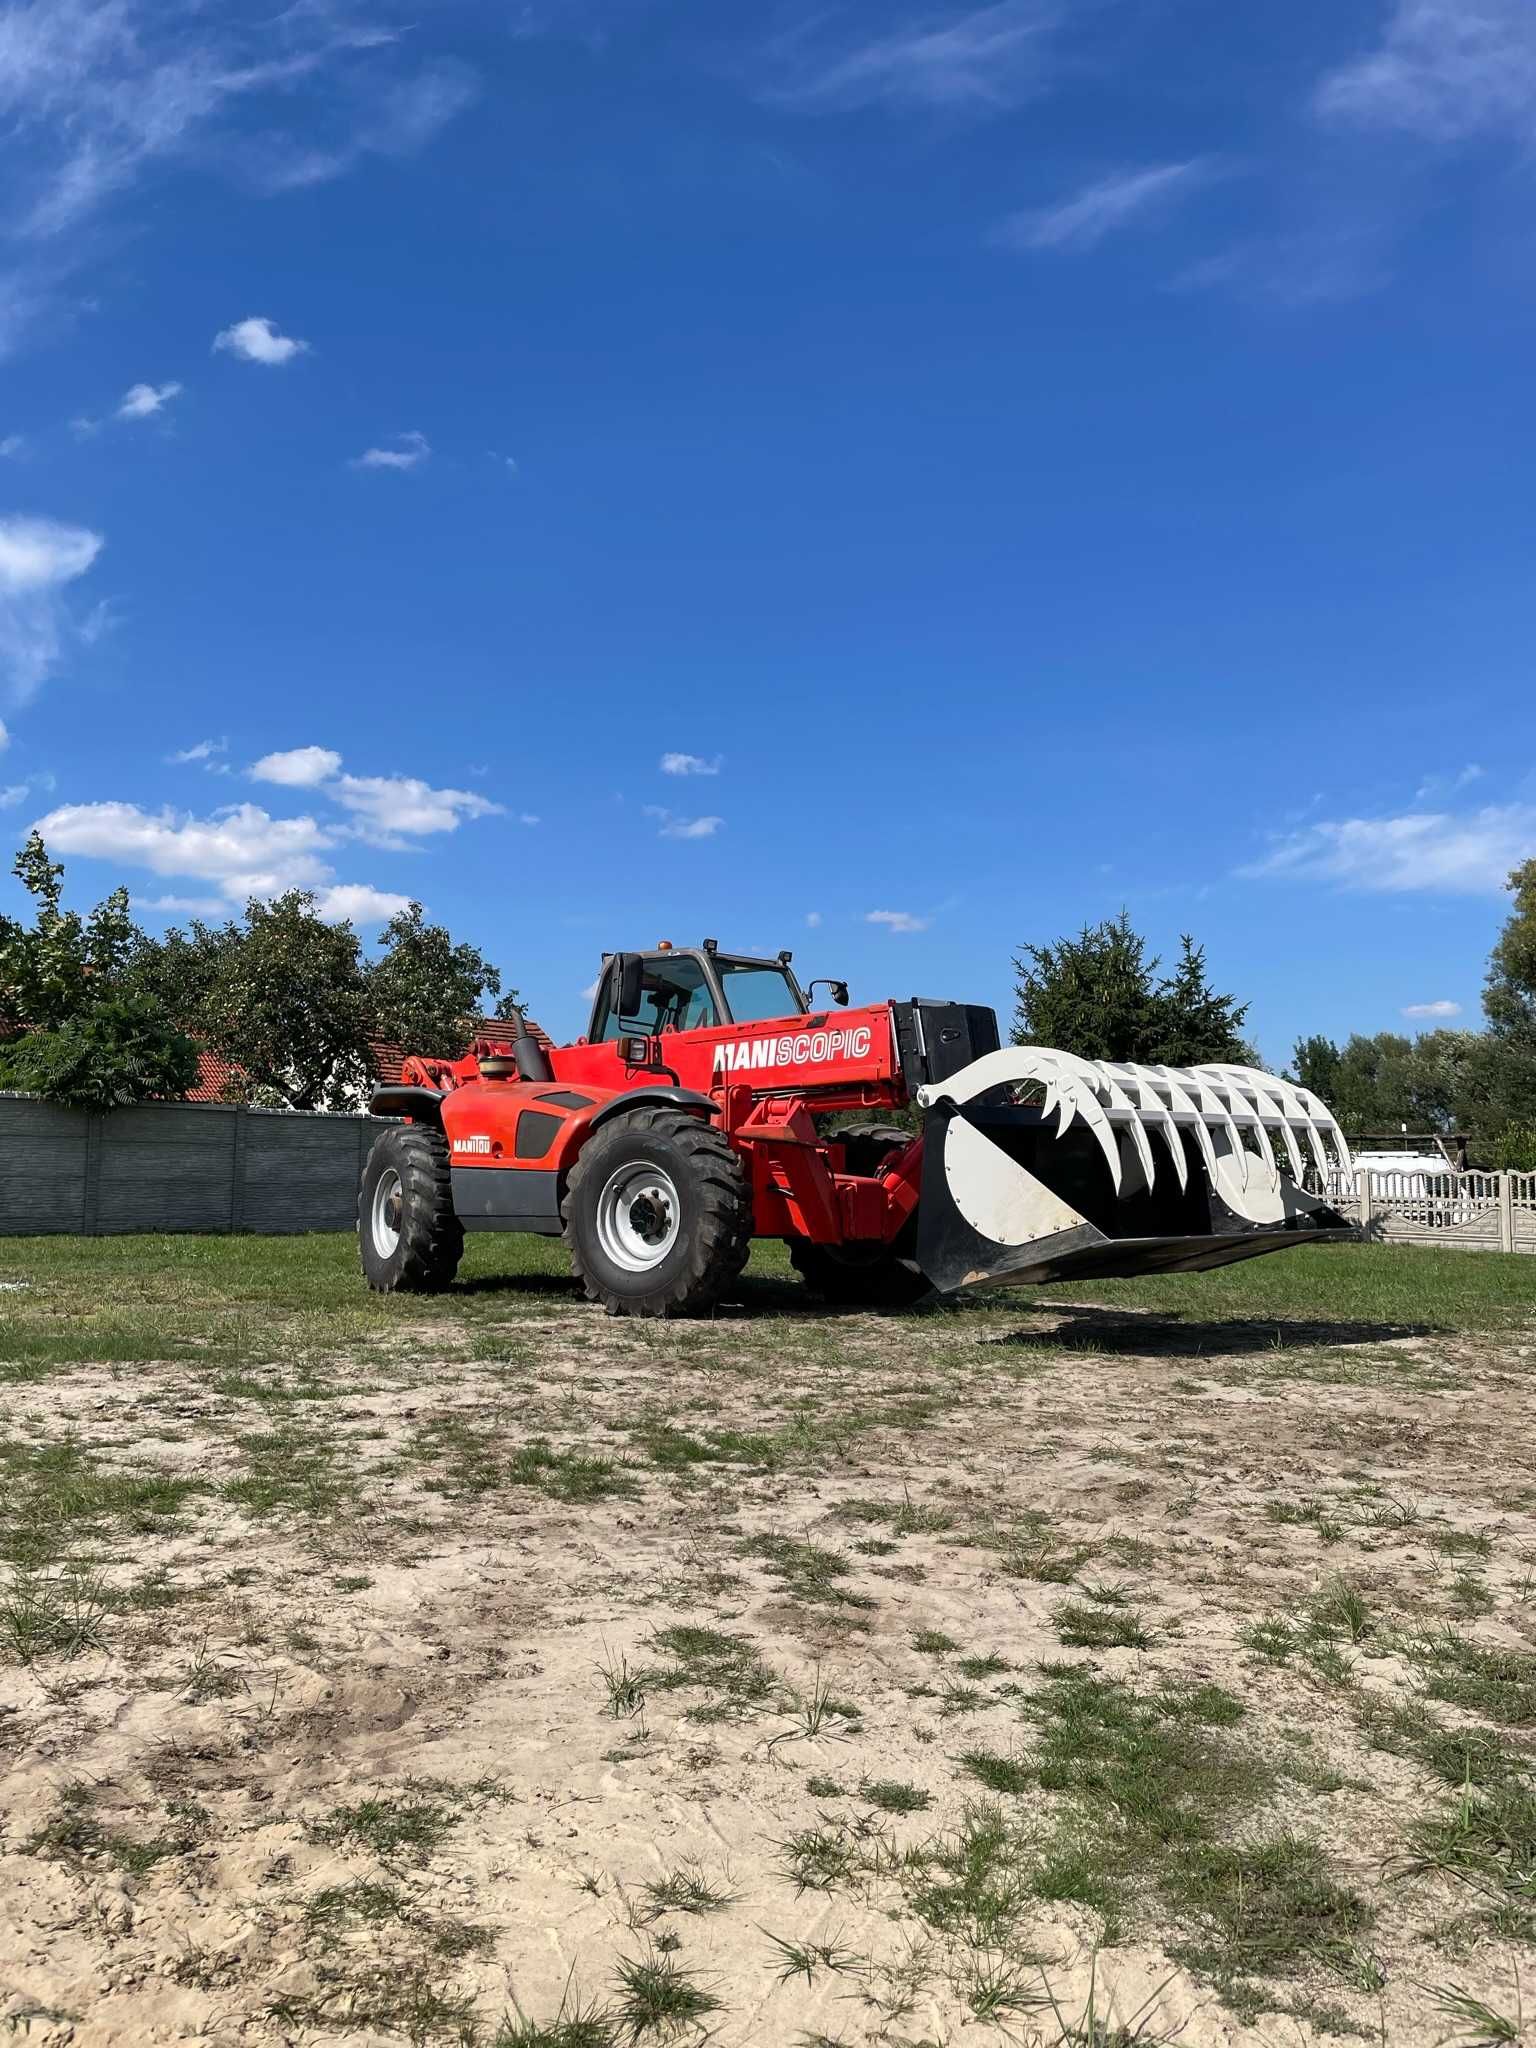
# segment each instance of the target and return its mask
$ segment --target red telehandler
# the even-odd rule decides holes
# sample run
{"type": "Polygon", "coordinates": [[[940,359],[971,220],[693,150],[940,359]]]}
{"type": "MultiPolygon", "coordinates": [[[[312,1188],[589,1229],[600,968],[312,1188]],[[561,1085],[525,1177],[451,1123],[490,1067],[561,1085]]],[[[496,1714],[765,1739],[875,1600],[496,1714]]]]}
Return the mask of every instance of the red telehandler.
{"type": "Polygon", "coordinates": [[[990,1284],[1204,1269],[1351,1231],[1318,1192],[1331,1166],[1349,1171],[1349,1153],[1333,1117],[1309,1090],[1252,1069],[1227,1064],[1179,1068],[1088,1061],[1036,1046],[1003,1046],[990,1008],[914,997],[850,1009],[842,982],[797,984],[788,951],[770,959],[728,954],[708,939],[699,947],[607,955],[586,1037],[554,1048],[517,1018],[455,1061],[415,1057],[371,1101],[374,1112],[409,1120],[381,1134],[366,1163],[359,1200],[359,1247],[368,1284],[378,1291],[443,1289],[454,1279],[466,1231],[523,1231],[563,1237],[588,1296],[613,1314],[660,1316],[707,1312],[738,1279],[754,1237],[782,1238],[809,1285],[830,1302],[888,1307],[990,1284]],[[879,1118],[911,1106],[925,1112],[920,1133],[879,1118]],[[836,1113],[871,1117],[829,1128],[836,1113]]]}

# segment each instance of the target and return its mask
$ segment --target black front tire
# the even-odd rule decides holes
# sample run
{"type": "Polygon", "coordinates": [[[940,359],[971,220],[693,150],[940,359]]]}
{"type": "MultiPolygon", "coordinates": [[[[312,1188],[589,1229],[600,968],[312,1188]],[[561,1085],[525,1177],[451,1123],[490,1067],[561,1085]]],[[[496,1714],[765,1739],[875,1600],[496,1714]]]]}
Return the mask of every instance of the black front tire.
{"type": "Polygon", "coordinates": [[[694,1116],[671,1107],[647,1105],[612,1118],[587,1141],[571,1173],[562,1210],[564,1239],[586,1295],[613,1316],[672,1317],[706,1313],[740,1274],[750,1252],[752,1222],[750,1190],[739,1157],[722,1132],[694,1116]]]}
{"type": "Polygon", "coordinates": [[[810,1289],[833,1306],[896,1309],[909,1307],[931,1291],[929,1282],[884,1245],[858,1246],[821,1246],[802,1239],[789,1241],[790,1261],[810,1289]]]}
{"type": "Polygon", "coordinates": [[[434,1293],[450,1286],[462,1257],[464,1233],[453,1206],[449,1147],[442,1131],[433,1125],[412,1124],[384,1131],[373,1146],[364,1169],[358,1203],[358,1233],[361,1262],[369,1287],[376,1292],[434,1293]]]}

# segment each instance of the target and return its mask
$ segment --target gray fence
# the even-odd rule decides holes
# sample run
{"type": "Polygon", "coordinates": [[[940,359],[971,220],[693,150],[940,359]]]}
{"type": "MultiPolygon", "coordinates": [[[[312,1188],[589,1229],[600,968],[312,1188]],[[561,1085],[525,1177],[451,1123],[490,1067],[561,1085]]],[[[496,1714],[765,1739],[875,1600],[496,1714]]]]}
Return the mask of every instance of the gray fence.
{"type": "Polygon", "coordinates": [[[102,1115],[64,1109],[29,1097],[0,1095],[0,1236],[40,1234],[104,1235],[131,1232],[251,1232],[281,1234],[352,1228],[361,1166],[384,1119],[264,1110],[221,1104],[146,1104],[102,1115]]]}
{"type": "Polygon", "coordinates": [[[1364,1170],[1330,1176],[1329,1197],[1351,1221],[1358,1222],[1364,1235],[1374,1240],[1536,1254],[1536,1173],[1437,1171],[1430,1167],[1421,1172],[1364,1170]]]}

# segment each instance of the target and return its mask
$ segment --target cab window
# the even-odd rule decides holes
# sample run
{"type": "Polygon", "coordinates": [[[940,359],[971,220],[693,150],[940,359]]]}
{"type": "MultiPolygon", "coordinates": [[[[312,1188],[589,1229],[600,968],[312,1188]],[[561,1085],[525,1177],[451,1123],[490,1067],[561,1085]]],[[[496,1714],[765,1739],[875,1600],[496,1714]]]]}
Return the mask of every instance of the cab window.
{"type": "Polygon", "coordinates": [[[614,987],[611,973],[605,984],[596,1038],[608,1042],[627,1035],[658,1035],[707,1027],[718,1022],[716,1008],[699,961],[685,956],[649,957],[644,962],[641,1005],[635,1015],[621,1018],[613,1008],[614,987]]]}
{"type": "Polygon", "coordinates": [[[718,958],[716,962],[726,1002],[733,1020],[740,1024],[763,1022],[801,1015],[801,1005],[785,972],[777,966],[718,958]]]}

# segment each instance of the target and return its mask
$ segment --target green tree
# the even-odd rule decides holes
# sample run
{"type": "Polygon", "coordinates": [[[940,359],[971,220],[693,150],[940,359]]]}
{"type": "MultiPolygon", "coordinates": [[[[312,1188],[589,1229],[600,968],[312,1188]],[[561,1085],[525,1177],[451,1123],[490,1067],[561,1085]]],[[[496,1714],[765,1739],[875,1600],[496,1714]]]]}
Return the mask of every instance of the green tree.
{"type": "Polygon", "coordinates": [[[378,940],[384,955],[367,970],[368,991],[379,1034],[411,1053],[454,1059],[465,1051],[483,995],[500,993],[500,973],[471,944],[455,942],[445,927],[425,922],[422,904],[415,902],[388,922],[378,940]]]}
{"type": "Polygon", "coordinates": [[[1244,1063],[1253,1057],[1240,1035],[1248,1007],[1210,988],[1203,952],[1187,934],[1182,940],[1180,961],[1171,975],[1159,978],[1159,959],[1147,955],[1146,943],[1122,912],[1119,918],[1084,928],[1078,936],[1042,946],[1026,945],[1014,964],[1017,976],[1013,1042],[1049,1046],[1091,1059],[1187,1065],[1223,1061],[1244,1063]]]}
{"type": "Polygon", "coordinates": [[[1490,1128],[1507,1123],[1536,1125],[1536,858],[1515,869],[1508,878],[1514,905],[1491,954],[1483,999],[1488,1025],[1488,1058],[1483,1109],[1490,1128]]]}
{"type": "Polygon", "coordinates": [[[1339,1048],[1326,1036],[1317,1034],[1297,1041],[1293,1049],[1291,1071],[1294,1078],[1303,1086],[1311,1090],[1330,1108],[1334,1107],[1341,1056],[1339,1048]]]}
{"type": "Polygon", "coordinates": [[[160,1001],[204,1044],[244,1071],[251,1099],[299,1109],[345,1109],[357,1107],[374,1072],[369,1040],[373,1013],[357,935],[349,923],[330,923],[319,916],[311,893],[292,890],[268,902],[249,901],[242,920],[214,928],[195,923],[188,933],[172,932],[151,974],[160,1001]]]}
{"type": "Polygon", "coordinates": [[[114,890],[85,917],[62,908],[63,865],[49,859],[42,837],[34,830],[16,857],[11,870],[34,902],[31,925],[0,915],[0,1035],[55,1028],[69,1021],[106,993],[123,988],[148,942],[131,917],[127,890],[114,890]]]}
{"type": "Polygon", "coordinates": [[[103,1111],[151,1099],[181,1099],[193,1085],[198,1075],[198,1049],[192,1040],[168,1024],[157,1004],[143,996],[116,994],[89,1005],[54,1028],[29,1033],[0,1049],[0,1086],[19,1089],[71,1107],[103,1111]]]}

